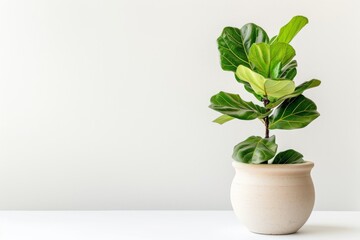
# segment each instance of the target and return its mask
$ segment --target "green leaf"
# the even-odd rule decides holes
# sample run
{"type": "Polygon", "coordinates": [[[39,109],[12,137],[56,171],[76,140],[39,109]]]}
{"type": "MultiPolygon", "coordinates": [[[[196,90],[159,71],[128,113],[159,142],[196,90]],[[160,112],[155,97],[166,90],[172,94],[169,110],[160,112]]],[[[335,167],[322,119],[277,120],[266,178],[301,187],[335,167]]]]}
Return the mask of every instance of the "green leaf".
{"type": "MultiPolygon", "coordinates": [[[[235,72],[238,65],[244,65],[248,67],[252,67],[249,61],[248,57],[250,48],[253,43],[268,42],[268,37],[265,31],[260,27],[252,23],[250,23],[245,25],[240,29],[232,27],[225,27],[221,35],[217,40],[220,53],[221,66],[223,70],[231,71],[235,72]]],[[[237,78],[238,82],[245,83],[245,88],[248,92],[252,93],[255,97],[261,101],[261,96],[255,93],[249,84],[237,78]]]]}
{"type": "Polygon", "coordinates": [[[263,99],[261,95],[256,94],[254,90],[252,88],[249,83],[245,82],[244,87],[247,91],[253,94],[257,100],[262,101],[262,99],[263,99]]]}
{"type": "Polygon", "coordinates": [[[269,118],[270,122],[269,127],[271,129],[284,129],[288,130],[302,128],[306,126],[320,115],[317,111],[317,108],[314,102],[300,94],[299,96],[285,100],[275,111],[273,115],[269,118]]]}
{"type": "Polygon", "coordinates": [[[296,54],[294,49],[290,44],[278,42],[271,45],[270,50],[271,59],[270,70],[271,75],[269,76],[274,79],[280,78],[279,77],[279,66],[281,68],[286,65],[294,58],[296,54]]]}
{"type": "Polygon", "coordinates": [[[285,100],[291,98],[301,95],[305,90],[319,86],[321,83],[321,81],[316,79],[312,79],[312,80],[305,82],[295,88],[294,92],[288,95],[286,95],[280,98],[274,102],[270,103],[265,107],[269,109],[270,109],[275,107],[285,100]]]}
{"type": "Polygon", "coordinates": [[[248,58],[250,48],[253,43],[267,42],[269,41],[267,33],[260,27],[252,23],[250,23],[245,25],[240,29],[233,27],[225,27],[221,35],[217,40],[218,46],[220,53],[221,66],[223,70],[231,71],[235,72],[239,65],[243,65],[251,68],[248,58]]]}
{"type": "Polygon", "coordinates": [[[277,144],[275,142],[275,136],[268,138],[262,138],[258,136],[251,136],[244,141],[238,144],[234,147],[233,158],[234,160],[245,163],[259,164],[269,160],[275,156],[277,148],[277,144]]]}
{"type": "Polygon", "coordinates": [[[268,79],[246,67],[240,65],[237,69],[236,74],[239,78],[249,83],[256,94],[260,95],[263,97],[268,97],[271,102],[285,95],[289,94],[293,92],[295,88],[294,82],[290,80],[285,80],[279,81],[268,79]]]}
{"type": "Polygon", "coordinates": [[[214,122],[222,125],[223,124],[234,119],[235,118],[224,114],[214,120],[212,121],[214,122]]]}
{"type": "Polygon", "coordinates": [[[293,81],[289,80],[276,81],[276,80],[267,79],[265,83],[265,90],[270,102],[274,101],[277,99],[289,94],[293,92],[295,88],[295,85],[293,81]]]}
{"type": "Polygon", "coordinates": [[[261,95],[261,96],[265,96],[266,94],[264,87],[264,85],[266,80],[267,79],[260,74],[259,74],[251,70],[250,68],[240,65],[237,69],[236,74],[238,77],[244,81],[248,82],[251,86],[255,93],[261,95]]]}
{"type": "Polygon", "coordinates": [[[250,120],[258,118],[263,118],[269,115],[271,113],[266,108],[256,105],[251,102],[247,102],[242,100],[239,95],[224,92],[220,92],[213,96],[210,100],[212,104],[209,107],[214,110],[227,115],[234,118],[245,120],[250,120]]]}
{"type": "Polygon", "coordinates": [[[270,45],[266,43],[259,43],[253,44],[250,49],[249,56],[249,61],[255,66],[255,71],[259,73],[266,78],[270,77],[273,79],[278,79],[281,73],[281,68],[289,63],[295,55],[295,50],[289,44],[285,43],[277,43],[270,45]]]}
{"type": "Polygon", "coordinates": [[[297,68],[297,62],[296,60],[292,60],[291,62],[286,65],[281,69],[280,76],[279,78],[282,79],[286,79],[293,80],[295,77],[297,73],[296,66],[297,68]]]}
{"type": "Polygon", "coordinates": [[[286,71],[283,78],[285,79],[289,79],[293,80],[297,74],[297,69],[295,68],[291,68],[293,69],[289,69],[287,72],[286,71]]]}
{"type": "Polygon", "coordinates": [[[270,44],[274,43],[277,37],[277,35],[273,36],[269,41],[269,45],[270,44]]]}
{"type": "Polygon", "coordinates": [[[273,41],[274,43],[279,42],[290,43],[291,41],[304,26],[308,23],[308,19],[306,17],[302,16],[295,16],[285,25],[281,28],[279,33],[276,39],[273,41]]]}
{"type": "Polygon", "coordinates": [[[269,68],[271,59],[270,54],[270,45],[265,43],[258,43],[252,45],[249,52],[249,60],[255,67],[256,71],[265,77],[269,77],[269,68]]]}
{"type": "Polygon", "coordinates": [[[293,164],[304,163],[303,156],[302,154],[292,149],[290,149],[285,151],[284,151],[277,154],[274,159],[272,163],[273,164],[293,164]]]}
{"type": "Polygon", "coordinates": [[[241,79],[235,74],[235,79],[240,83],[244,84],[244,88],[247,89],[245,90],[252,94],[260,101],[262,101],[262,97],[260,95],[256,94],[254,90],[252,88],[248,82],[244,81],[241,79]]]}
{"type": "Polygon", "coordinates": [[[273,66],[274,67],[270,70],[270,74],[271,78],[276,79],[280,78],[281,70],[281,62],[278,62],[277,64],[273,66]]]}

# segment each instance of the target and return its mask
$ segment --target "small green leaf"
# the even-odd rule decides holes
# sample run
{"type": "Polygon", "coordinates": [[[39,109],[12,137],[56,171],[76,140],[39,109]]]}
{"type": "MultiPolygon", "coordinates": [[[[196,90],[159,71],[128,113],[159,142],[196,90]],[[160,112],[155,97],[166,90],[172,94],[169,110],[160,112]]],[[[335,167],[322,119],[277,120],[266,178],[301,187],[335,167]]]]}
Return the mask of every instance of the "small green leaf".
{"type": "Polygon", "coordinates": [[[215,123],[221,124],[221,125],[225,123],[234,119],[235,118],[224,114],[214,120],[212,121],[215,123]]]}
{"type": "Polygon", "coordinates": [[[272,116],[270,116],[270,120],[269,129],[284,129],[288,130],[302,128],[306,126],[320,115],[317,111],[317,108],[314,102],[300,94],[299,96],[285,100],[281,105],[277,108],[272,116]]]}
{"type": "Polygon", "coordinates": [[[280,98],[274,102],[270,103],[265,107],[269,109],[270,109],[275,107],[282,103],[284,100],[298,96],[302,94],[305,90],[319,86],[321,83],[321,81],[316,79],[312,79],[312,80],[305,82],[295,88],[294,92],[288,95],[286,95],[280,98]]]}
{"type": "Polygon", "coordinates": [[[275,136],[268,138],[262,138],[258,136],[251,136],[244,141],[238,144],[234,147],[233,158],[234,160],[245,163],[259,164],[269,160],[275,156],[277,148],[277,144],[275,142],[275,136]]]}
{"type": "Polygon", "coordinates": [[[273,42],[274,43],[279,42],[290,43],[291,41],[304,26],[308,23],[308,19],[306,17],[302,16],[295,16],[285,25],[281,28],[279,33],[277,37],[273,42]]]}
{"type": "Polygon", "coordinates": [[[221,35],[217,40],[218,46],[220,53],[221,66],[223,70],[235,72],[239,65],[243,65],[249,67],[251,67],[249,63],[248,56],[250,48],[253,43],[268,42],[268,37],[266,32],[260,27],[252,23],[250,23],[245,25],[240,29],[233,27],[225,27],[221,35]]]}
{"type": "Polygon", "coordinates": [[[274,159],[272,163],[273,164],[293,164],[304,163],[303,156],[302,154],[292,149],[290,149],[285,151],[284,151],[277,154],[274,159]]]}
{"type": "Polygon", "coordinates": [[[212,104],[209,107],[214,110],[231,117],[240,119],[245,120],[250,120],[258,118],[263,118],[272,113],[265,108],[257,105],[251,102],[247,102],[242,100],[239,95],[224,92],[220,92],[213,96],[210,100],[212,104]]]}

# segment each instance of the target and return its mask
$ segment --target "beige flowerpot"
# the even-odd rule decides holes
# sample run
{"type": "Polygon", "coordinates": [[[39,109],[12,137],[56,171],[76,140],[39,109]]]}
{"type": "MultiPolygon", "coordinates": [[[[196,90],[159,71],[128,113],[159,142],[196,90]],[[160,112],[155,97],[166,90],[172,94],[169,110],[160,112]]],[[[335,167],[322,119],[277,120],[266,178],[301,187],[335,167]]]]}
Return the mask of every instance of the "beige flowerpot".
{"type": "Polygon", "coordinates": [[[289,234],[297,232],[305,223],[309,217],[313,208],[315,197],[314,188],[310,173],[314,165],[311,161],[300,164],[246,164],[234,161],[233,163],[236,173],[231,186],[231,200],[234,211],[237,216],[248,229],[254,233],[267,234],[289,234]]]}

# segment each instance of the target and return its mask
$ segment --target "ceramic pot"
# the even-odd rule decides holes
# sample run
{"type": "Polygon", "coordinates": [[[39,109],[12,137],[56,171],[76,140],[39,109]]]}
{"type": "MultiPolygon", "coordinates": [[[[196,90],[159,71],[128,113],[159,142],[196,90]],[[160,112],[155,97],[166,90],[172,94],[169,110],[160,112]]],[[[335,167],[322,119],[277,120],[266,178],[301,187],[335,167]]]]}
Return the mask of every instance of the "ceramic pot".
{"type": "Polygon", "coordinates": [[[233,163],[236,173],[231,186],[231,200],[234,211],[237,216],[242,222],[251,232],[263,234],[289,234],[297,232],[305,223],[309,217],[313,208],[315,197],[314,188],[310,173],[314,165],[311,161],[299,164],[247,164],[233,161],[233,163]]]}

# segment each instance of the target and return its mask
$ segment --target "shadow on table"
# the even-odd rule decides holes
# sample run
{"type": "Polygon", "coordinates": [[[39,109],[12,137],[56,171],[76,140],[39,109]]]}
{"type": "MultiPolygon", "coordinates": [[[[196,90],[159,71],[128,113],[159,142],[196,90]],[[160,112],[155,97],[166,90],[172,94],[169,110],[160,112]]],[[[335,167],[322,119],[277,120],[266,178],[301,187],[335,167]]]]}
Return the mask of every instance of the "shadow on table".
{"type": "Polygon", "coordinates": [[[321,235],[338,234],[351,233],[355,233],[359,232],[360,235],[360,230],[356,228],[348,227],[344,226],[328,225],[315,225],[307,224],[296,233],[295,235],[321,235]]]}

